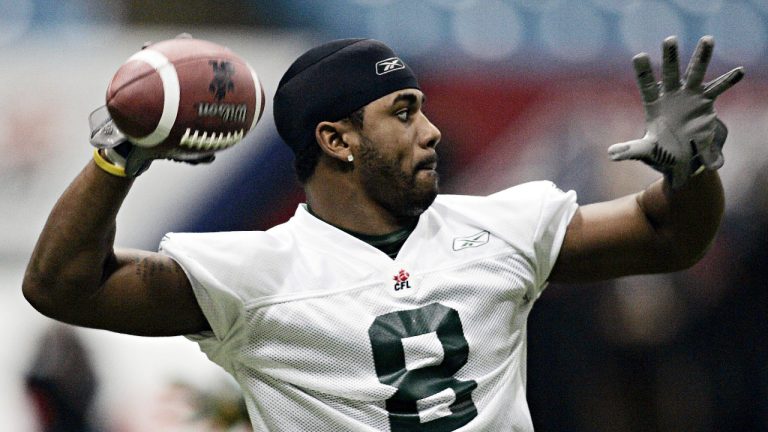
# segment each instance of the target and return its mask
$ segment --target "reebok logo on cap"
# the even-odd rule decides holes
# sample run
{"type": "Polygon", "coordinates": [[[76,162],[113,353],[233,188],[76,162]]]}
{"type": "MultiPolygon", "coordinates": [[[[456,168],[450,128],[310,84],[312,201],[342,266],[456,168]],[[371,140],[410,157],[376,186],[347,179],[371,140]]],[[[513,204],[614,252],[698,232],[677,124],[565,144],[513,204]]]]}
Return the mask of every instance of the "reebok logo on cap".
{"type": "Polygon", "coordinates": [[[397,57],[394,57],[383,60],[376,63],[376,71],[377,75],[383,75],[397,70],[404,69],[405,67],[404,63],[397,57]]]}

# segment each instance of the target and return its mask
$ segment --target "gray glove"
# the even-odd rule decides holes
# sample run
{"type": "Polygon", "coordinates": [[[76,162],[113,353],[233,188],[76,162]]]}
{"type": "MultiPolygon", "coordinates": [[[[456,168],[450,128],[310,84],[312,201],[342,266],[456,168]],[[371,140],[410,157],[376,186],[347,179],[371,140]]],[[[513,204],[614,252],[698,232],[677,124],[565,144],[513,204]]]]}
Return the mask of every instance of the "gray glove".
{"type": "Polygon", "coordinates": [[[164,150],[158,150],[154,148],[147,148],[132,144],[127,138],[117,127],[109,116],[106,106],[102,106],[91,113],[89,117],[89,122],[91,130],[90,143],[95,147],[94,158],[98,166],[111,174],[118,176],[132,178],[136,177],[148,169],[152,161],[158,159],[166,159],[193,164],[212,162],[215,158],[214,152],[184,152],[180,149],[164,150]]]}
{"type": "Polygon", "coordinates": [[[704,169],[717,170],[723,165],[722,149],[727,135],[727,128],[716,116],[713,105],[715,98],[741,80],[744,74],[743,66],[736,68],[708,83],[702,84],[712,53],[714,42],[710,35],[701,38],[687,68],[682,81],[680,80],[676,37],[668,37],[663,44],[662,82],[655,82],[648,54],[642,53],[635,56],[633,62],[645,109],[646,135],[640,139],[612,145],[608,150],[611,160],[616,161],[630,159],[641,160],[663,174],[674,189],[682,186],[691,177],[704,169]]]}

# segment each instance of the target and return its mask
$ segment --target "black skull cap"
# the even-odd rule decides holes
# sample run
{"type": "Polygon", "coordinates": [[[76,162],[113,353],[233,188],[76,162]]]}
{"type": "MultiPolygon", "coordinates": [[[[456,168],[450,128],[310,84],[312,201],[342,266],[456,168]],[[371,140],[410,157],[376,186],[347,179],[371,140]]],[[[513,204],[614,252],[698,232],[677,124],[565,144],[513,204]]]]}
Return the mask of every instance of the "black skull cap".
{"type": "Polygon", "coordinates": [[[338,121],[371,102],[395,91],[410,88],[419,89],[418,81],[410,68],[384,43],[371,39],[342,39],[332,41],[311,49],[296,59],[280,80],[274,99],[273,108],[274,120],[279,134],[297,155],[315,143],[314,135],[317,124],[323,121],[338,121]]]}

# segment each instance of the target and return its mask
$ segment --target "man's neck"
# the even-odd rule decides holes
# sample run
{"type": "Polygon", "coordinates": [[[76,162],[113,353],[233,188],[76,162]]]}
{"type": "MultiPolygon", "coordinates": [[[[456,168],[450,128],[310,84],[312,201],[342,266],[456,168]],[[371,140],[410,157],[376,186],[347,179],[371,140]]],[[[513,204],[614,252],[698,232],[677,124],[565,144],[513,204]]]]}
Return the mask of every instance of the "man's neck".
{"type": "Polygon", "coordinates": [[[305,184],[305,191],[307,202],[316,216],[330,224],[345,230],[364,235],[386,235],[413,225],[418,220],[418,216],[410,217],[405,219],[396,217],[369,197],[356,185],[343,176],[330,176],[314,177],[305,184]]]}

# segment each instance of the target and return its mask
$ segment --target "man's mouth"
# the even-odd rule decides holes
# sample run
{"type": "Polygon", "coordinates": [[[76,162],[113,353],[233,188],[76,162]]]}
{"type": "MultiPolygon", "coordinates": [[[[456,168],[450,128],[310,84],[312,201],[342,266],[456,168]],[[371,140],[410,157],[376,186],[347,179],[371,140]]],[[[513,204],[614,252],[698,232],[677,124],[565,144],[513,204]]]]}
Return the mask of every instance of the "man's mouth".
{"type": "Polygon", "coordinates": [[[428,158],[416,165],[416,171],[424,170],[428,171],[432,171],[436,170],[437,164],[437,158],[438,157],[434,156],[428,158]]]}

